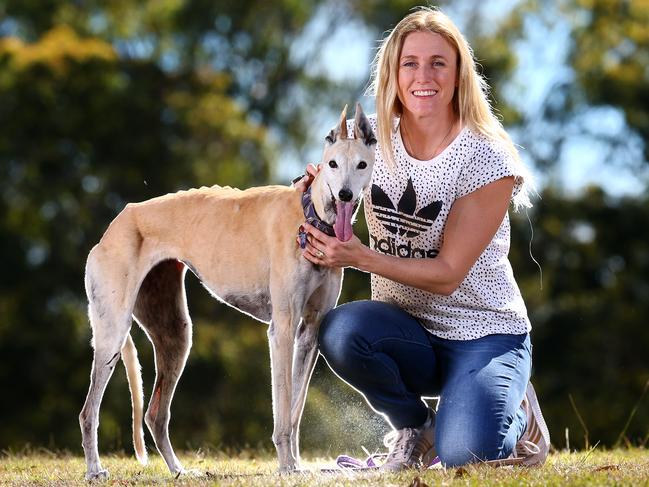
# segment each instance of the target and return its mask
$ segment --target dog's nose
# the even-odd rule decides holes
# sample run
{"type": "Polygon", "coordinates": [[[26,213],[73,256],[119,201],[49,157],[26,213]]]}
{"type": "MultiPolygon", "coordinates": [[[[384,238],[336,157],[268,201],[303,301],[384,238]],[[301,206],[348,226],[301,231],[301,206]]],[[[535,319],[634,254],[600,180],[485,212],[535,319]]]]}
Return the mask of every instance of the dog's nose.
{"type": "Polygon", "coordinates": [[[353,195],[352,191],[346,188],[344,188],[340,190],[338,195],[340,200],[346,202],[352,201],[353,195]]]}

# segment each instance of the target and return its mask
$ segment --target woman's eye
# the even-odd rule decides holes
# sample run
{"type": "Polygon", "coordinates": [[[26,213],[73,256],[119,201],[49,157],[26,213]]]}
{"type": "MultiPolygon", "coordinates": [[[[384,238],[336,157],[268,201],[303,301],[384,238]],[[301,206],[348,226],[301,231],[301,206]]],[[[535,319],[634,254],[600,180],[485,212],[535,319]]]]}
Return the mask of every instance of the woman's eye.
{"type": "Polygon", "coordinates": [[[334,169],[338,167],[337,163],[333,160],[332,160],[330,161],[329,161],[328,165],[330,166],[328,167],[334,168],[334,169]]]}
{"type": "Polygon", "coordinates": [[[405,67],[416,67],[416,63],[411,61],[407,62],[406,62],[402,65],[405,67]]]}
{"type": "Polygon", "coordinates": [[[367,163],[364,161],[360,161],[358,165],[357,166],[358,169],[365,169],[367,167],[367,163]]]}

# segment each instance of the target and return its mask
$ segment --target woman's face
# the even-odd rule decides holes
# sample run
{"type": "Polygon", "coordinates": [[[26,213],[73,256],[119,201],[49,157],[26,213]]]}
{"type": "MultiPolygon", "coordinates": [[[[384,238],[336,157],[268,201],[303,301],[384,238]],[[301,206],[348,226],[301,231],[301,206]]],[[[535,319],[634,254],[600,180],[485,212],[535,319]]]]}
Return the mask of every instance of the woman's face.
{"type": "Polygon", "coordinates": [[[398,83],[398,94],[405,111],[416,117],[423,117],[440,114],[452,109],[451,103],[455,92],[457,80],[457,56],[455,50],[445,38],[438,34],[427,31],[419,31],[408,34],[405,38],[399,58],[398,83]]]}

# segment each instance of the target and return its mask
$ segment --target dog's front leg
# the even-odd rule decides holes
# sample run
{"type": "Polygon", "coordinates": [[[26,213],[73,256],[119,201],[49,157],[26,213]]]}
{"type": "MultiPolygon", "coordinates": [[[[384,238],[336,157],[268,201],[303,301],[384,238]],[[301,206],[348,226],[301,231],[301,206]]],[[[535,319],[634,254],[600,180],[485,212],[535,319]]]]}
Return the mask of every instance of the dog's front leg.
{"type": "Polygon", "coordinates": [[[295,339],[295,347],[293,361],[292,388],[291,421],[291,449],[298,464],[300,459],[299,452],[299,426],[306,399],[309,382],[315,365],[318,352],[317,343],[317,339],[320,320],[319,313],[307,313],[299,327],[295,339]]]}
{"type": "Polygon", "coordinates": [[[293,314],[289,312],[274,312],[268,334],[271,362],[274,429],[272,438],[277,450],[279,461],[279,472],[289,472],[296,469],[296,460],[291,450],[290,438],[291,434],[291,394],[292,390],[291,383],[293,347],[293,340],[297,314],[293,314]]]}
{"type": "Polygon", "coordinates": [[[295,349],[293,361],[293,384],[291,415],[292,431],[291,443],[293,454],[299,463],[299,427],[307,395],[308,387],[318,354],[318,333],[321,321],[325,314],[335,306],[340,292],[342,273],[332,272],[321,286],[313,292],[306,305],[303,314],[303,320],[298,329],[295,338],[295,349]]]}

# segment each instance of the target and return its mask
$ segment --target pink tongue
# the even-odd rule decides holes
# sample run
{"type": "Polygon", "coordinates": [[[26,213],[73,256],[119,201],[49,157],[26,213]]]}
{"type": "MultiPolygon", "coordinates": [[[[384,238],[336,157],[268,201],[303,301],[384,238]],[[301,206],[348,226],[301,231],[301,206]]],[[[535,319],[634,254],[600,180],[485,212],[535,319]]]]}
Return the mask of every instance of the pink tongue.
{"type": "Polygon", "coordinates": [[[343,202],[337,201],[336,204],[337,216],[334,225],[334,230],[337,238],[342,241],[348,241],[353,236],[351,217],[352,219],[353,207],[353,203],[349,202],[343,202]]]}

